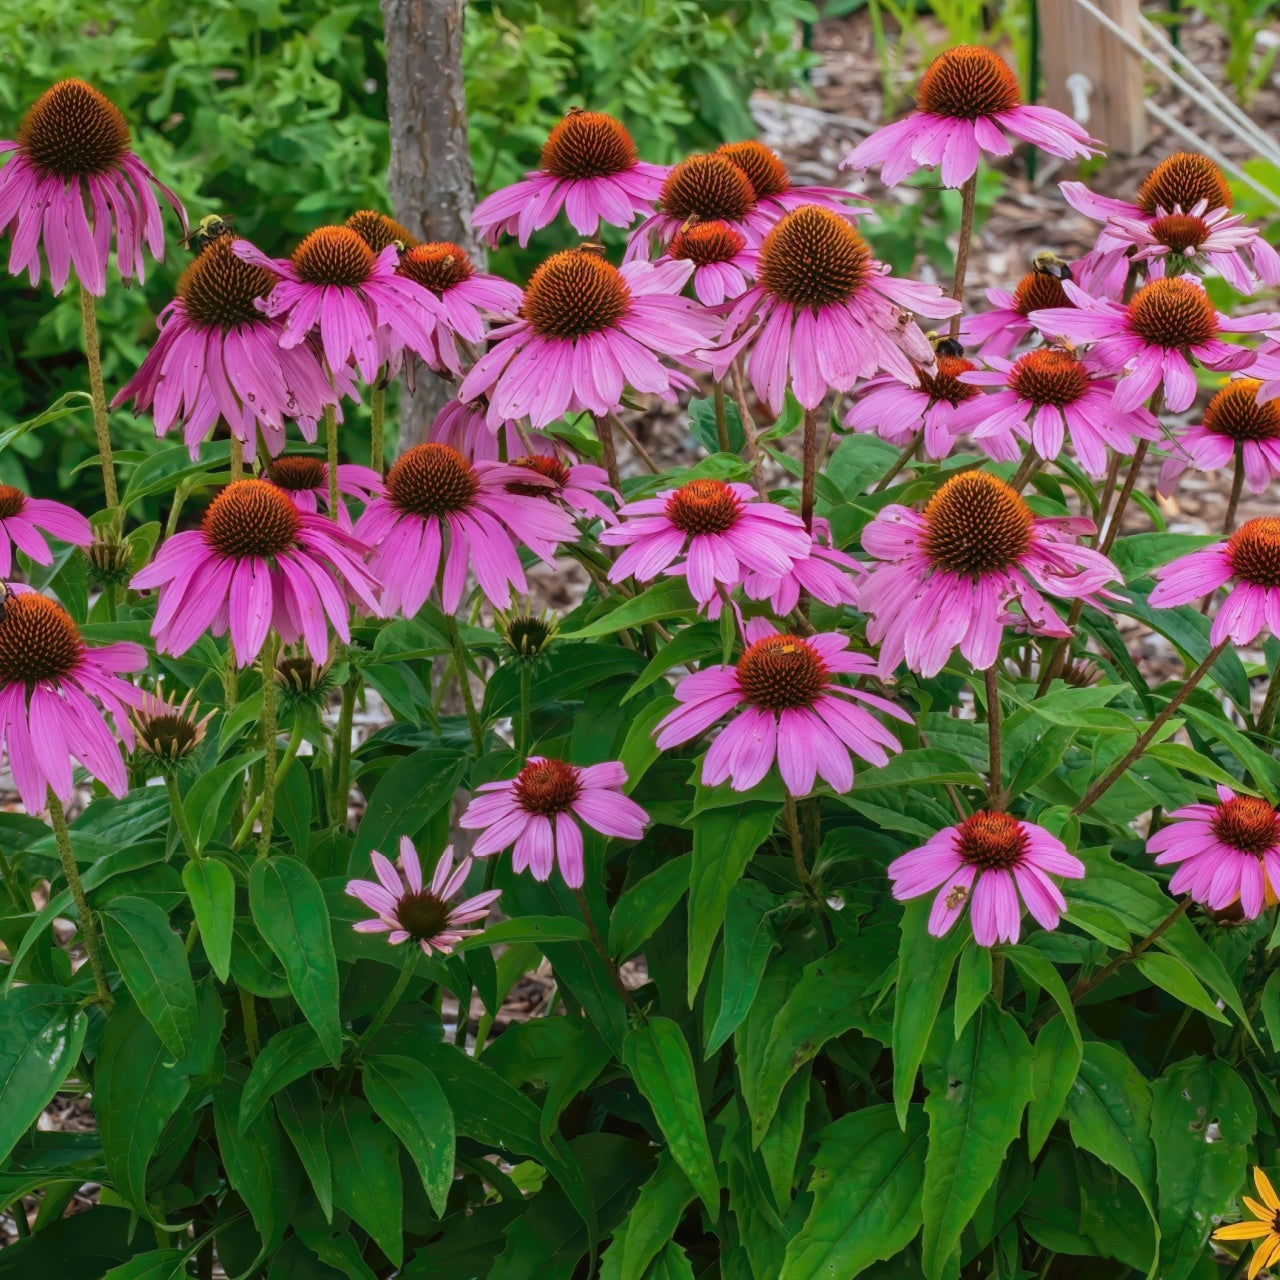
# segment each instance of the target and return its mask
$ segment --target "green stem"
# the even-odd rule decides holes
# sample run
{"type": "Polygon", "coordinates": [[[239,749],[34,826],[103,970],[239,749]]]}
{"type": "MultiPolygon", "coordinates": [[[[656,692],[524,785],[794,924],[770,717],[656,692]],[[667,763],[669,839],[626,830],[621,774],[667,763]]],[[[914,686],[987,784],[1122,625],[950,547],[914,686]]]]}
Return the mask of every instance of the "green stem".
{"type": "Polygon", "coordinates": [[[790,840],[794,866],[801,886],[809,898],[818,902],[818,894],[814,883],[806,865],[804,845],[800,830],[797,809],[794,797],[788,792],[784,803],[783,818],[790,840]]]}
{"type": "Polygon", "coordinates": [[[468,669],[465,659],[465,653],[456,619],[449,613],[446,618],[454,659],[454,665],[477,757],[483,753],[484,740],[483,731],[468,678],[468,669]]]}
{"type": "MultiPolygon", "coordinates": [[[[305,726],[300,717],[295,721],[284,756],[280,758],[276,771],[276,786],[277,790],[287,775],[300,747],[305,731],[305,726]]],[[[254,823],[261,811],[263,796],[259,795],[250,808],[232,842],[232,849],[239,849],[250,836],[254,823]]]]}
{"type": "Polygon", "coordinates": [[[522,759],[527,755],[531,739],[531,708],[532,662],[521,658],[520,663],[520,699],[519,716],[516,727],[516,752],[522,759]]]}
{"type": "Polygon", "coordinates": [[[164,779],[166,789],[169,797],[173,819],[178,828],[185,851],[191,859],[198,861],[201,856],[185,810],[176,777],[172,772],[166,772],[164,779]]]}
{"type": "Polygon", "coordinates": [[[376,472],[381,474],[384,462],[385,406],[386,393],[385,378],[385,370],[380,370],[379,376],[372,389],[370,405],[371,417],[371,433],[370,466],[376,472]]]}
{"type": "Polygon", "coordinates": [[[1129,500],[1135,486],[1150,443],[1145,440],[1140,440],[1136,449],[1131,464],[1110,519],[1106,532],[1099,549],[1104,556],[1108,554],[1119,534],[1124,514],[1129,500]]]}
{"type": "Polygon", "coordinates": [[[336,522],[338,518],[338,436],[335,406],[327,404],[324,408],[324,414],[327,460],[329,518],[336,522]]]}
{"type": "Polygon", "coordinates": [[[1235,453],[1233,481],[1226,513],[1222,530],[1224,536],[1229,535],[1233,531],[1238,507],[1242,492],[1244,477],[1243,444],[1237,440],[1235,447],[1235,453]]]}
{"type": "Polygon", "coordinates": [[[988,790],[988,801],[991,811],[1001,811],[1004,807],[1004,791],[1002,782],[1001,735],[1001,710],[996,667],[995,663],[984,671],[987,708],[989,773],[988,790]]]}
{"type": "Polygon", "coordinates": [[[267,857],[270,852],[273,829],[275,797],[277,782],[277,736],[275,658],[277,645],[274,632],[269,632],[260,653],[260,665],[262,689],[261,729],[264,752],[260,816],[259,857],[267,857]]]}
{"type": "Polygon", "coordinates": [[[627,1009],[634,1013],[636,1009],[631,993],[622,982],[618,969],[590,910],[585,894],[579,887],[574,892],[592,941],[627,1009]]]}
{"type": "Polygon", "coordinates": [[[404,943],[406,950],[406,958],[400,974],[392,989],[355,1045],[354,1056],[358,1058],[369,1043],[385,1023],[403,995],[414,975],[418,957],[421,953],[418,943],[411,938],[404,943]]]}
{"type": "Polygon", "coordinates": [[[757,429],[746,399],[744,378],[740,362],[735,361],[731,370],[735,400],[738,406],[743,428],[746,445],[752,464],[752,482],[762,500],[766,497],[766,489],[764,469],[764,459],[759,442],[757,429]]]}
{"type": "Polygon", "coordinates": [[[621,479],[611,424],[607,416],[595,416],[595,421],[598,438],[601,445],[602,457],[611,487],[617,492],[621,493],[621,479]]]}
{"type": "Polygon", "coordinates": [[[97,993],[97,1001],[108,1011],[113,1007],[114,1001],[108,978],[95,918],[88,903],[73,852],[63,807],[57,796],[50,787],[48,793],[48,805],[63,872],[76,907],[81,936],[89,961],[97,993]]]}
{"type": "Polygon", "coordinates": [[[726,407],[726,399],[722,380],[717,380],[713,387],[715,418],[719,452],[730,452],[730,443],[728,431],[726,407]]]}
{"type": "Polygon", "coordinates": [[[914,434],[890,469],[875,486],[871,493],[881,493],[912,460],[922,444],[925,432],[921,429],[914,434]]]}
{"type": "Polygon", "coordinates": [[[331,809],[332,819],[339,829],[346,826],[348,818],[348,801],[350,790],[351,737],[355,698],[359,681],[358,675],[353,674],[343,686],[339,718],[336,730],[333,799],[331,809]]]}
{"type": "Polygon", "coordinates": [[[102,375],[99,337],[96,316],[96,300],[81,281],[80,287],[81,317],[88,369],[96,439],[101,466],[106,504],[113,517],[118,517],[119,501],[109,429],[107,403],[102,375]]]}

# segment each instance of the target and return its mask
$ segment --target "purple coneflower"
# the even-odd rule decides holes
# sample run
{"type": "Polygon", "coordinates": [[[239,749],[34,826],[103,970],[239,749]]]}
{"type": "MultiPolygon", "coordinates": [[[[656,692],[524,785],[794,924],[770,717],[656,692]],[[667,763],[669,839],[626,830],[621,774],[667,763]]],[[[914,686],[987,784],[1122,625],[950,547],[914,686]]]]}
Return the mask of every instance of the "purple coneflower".
{"type": "MultiPolygon", "coordinates": [[[[265,478],[285,493],[300,511],[312,514],[329,509],[328,464],[320,457],[298,454],[291,454],[275,458],[267,468],[265,478]]],[[[366,506],[383,491],[383,479],[375,470],[361,465],[343,463],[337,467],[337,486],[339,494],[351,498],[366,506]]],[[[353,524],[347,504],[339,504],[339,522],[350,531],[353,524]]]]}
{"type": "Polygon", "coordinates": [[[676,233],[667,248],[666,258],[693,263],[692,280],[695,296],[706,306],[716,306],[725,301],[735,299],[745,292],[755,272],[757,259],[755,251],[747,247],[744,235],[725,221],[713,221],[694,224],[676,233]]]}
{"type": "Polygon", "coordinates": [[[973,345],[984,359],[991,356],[1005,357],[1021,342],[1037,330],[1028,317],[1031,312],[1054,308],[1070,307],[1072,303],[1064,291],[1062,281],[1050,274],[1033,270],[1025,275],[1012,293],[998,288],[988,288],[985,292],[991,307],[985,311],[962,317],[958,338],[966,347],[973,345]]]}
{"type": "MultiPolygon", "coordinates": [[[[833,546],[829,522],[820,518],[814,518],[809,556],[794,562],[790,570],[779,575],[748,571],[743,578],[742,585],[745,596],[752,600],[768,600],[775,615],[784,618],[797,606],[802,590],[820,603],[833,607],[858,604],[857,580],[867,571],[864,565],[833,546]]],[[[712,601],[709,613],[713,618],[719,615],[718,599],[712,601]]]]}
{"type": "Polygon", "coordinates": [[[34,563],[44,566],[53,564],[53,556],[43,534],[76,546],[88,546],[93,540],[92,527],[88,519],[70,507],[52,500],[32,498],[13,486],[0,484],[0,580],[8,579],[13,567],[13,554],[15,548],[30,558],[34,563]]]}
{"type": "Polygon", "coordinates": [[[469,461],[498,461],[505,457],[521,456],[530,453],[554,452],[552,444],[534,431],[526,431],[517,423],[508,419],[489,426],[487,398],[481,397],[472,401],[452,400],[438,412],[429,430],[427,442],[449,445],[469,461]]]}
{"type": "Polygon", "coordinates": [[[603,835],[633,841],[640,839],[649,818],[644,809],[621,791],[628,778],[622,765],[614,761],[581,768],[553,758],[531,757],[515,779],[482,784],[459,821],[463,829],[481,829],[471,851],[477,858],[494,854],[514,844],[513,869],[518,872],[528,869],[538,881],[547,881],[555,864],[569,888],[580,888],[584,882],[582,823],[603,835]]]}
{"type": "Polygon", "coordinates": [[[617,516],[597,497],[597,493],[605,493],[618,503],[622,497],[610,486],[607,473],[600,467],[568,460],[556,451],[512,457],[509,465],[531,472],[541,479],[533,481],[508,481],[507,492],[559,502],[574,515],[587,519],[600,519],[606,524],[616,524],[617,516]]]}
{"type": "Polygon", "coordinates": [[[1263,385],[1257,378],[1242,377],[1231,380],[1214,395],[1205,409],[1200,423],[1189,426],[1175,436],[1170,453],[1160,470],[1159,489],[1164,496],[1172,493],[1182,473],[1189,468],[1208,471],[1230,466],[1238,449],[1249,490],[1255,494],[1263,492],[1273,478],[1280,476],[1280,400],[1258,398],[1263,385]]]}
{"type": "Polygon", "coordinates": [[[756,139],[721,144],[714,154],[727,158],[746,173],[760,210],[777,218],[805,204],[821,205],[842,216],[853,217],[865,213],[866,209],[849,208],[848,201],[867,202],[867,196],[841,188],[813,185],[794,185],[784,164],[776,152],[756,139]]]}

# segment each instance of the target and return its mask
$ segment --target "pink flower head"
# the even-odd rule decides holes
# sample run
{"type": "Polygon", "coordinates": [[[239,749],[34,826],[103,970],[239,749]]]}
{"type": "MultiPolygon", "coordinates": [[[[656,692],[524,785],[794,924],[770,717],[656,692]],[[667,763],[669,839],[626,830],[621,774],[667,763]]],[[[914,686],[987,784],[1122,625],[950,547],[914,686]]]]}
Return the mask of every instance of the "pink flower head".
{"type": "Polygon", "coordinates": [[[1195,804],[1172,811],[1169,823],[1149,838],[1147,846],[1157,865],[1181,864],[1167,886],[1171,894],[1189,893],[1192,899],[1217,912],[1239,901],[1245,919],[1256,919],[1269,897],[1273,903],[1280,890],[1280,816],[1267,800],[1250,796],[1238,796],[1227,787],[1218,785],[1218,805],[1195,804]]]}
{"type": "Polygon", "coordinates": [[[456,244],[443,242],[417,244],[402,255],[397,271],[400,275],[413,281],[438,299],[442,311],[432,336],[437,354],[431,367],[461,377],[462,364],[455,339],[481,345],[485,338],[485,316],[496,316],[509,320],[517,316],[522,294],[517,286],[496,276],[477,271],[468,254],[456,244]]]}
{"type": "Polygon", "coordinates": [[[23,553],[36,564],[47,566],[53,564],[53,556],[43,534],[77,546],[88,546],[93,540],[92,528],[88,519],[70,507],[52,500],[31,498],[13,486],[0,484],[0,580],[7,579],[12,571],[14,548],[23,553]]]}
{"type": "Polygon", "coordinates": [[[609,572],[609,580],[616,582],[633,576],[642,583],[662,574],[685,575],[695,600],[704,608],[718,593],[718,586],[731,591],[749,570],[772,575],[786,574],[809,554],[811,540],[799,516],[776,504],[758,499],[749,485],[701,477],[651,498],[628,503],[620,509],[621,523],[600,533],[602,544],[626,547],[609,572]]]}
{"type": "Polygon", "coordinates": [[[526,469],[495,462],[469,462],[448,445],[429,443],[409,448],[388,472],[384,495],[370,504],[357,523],[356,536],[372,549],[368,565],[383,581],[383,606],[388,614],[398,611],[409,617],[417,613],[439,580],[444,611],[453,614],[461,601],[469,568],[473,569],[483,594],[498,608],[509,607],[512,589],[528,591],[517,548],[524,544],[546,563],[553,564],[557,543],[575,541],[577,534],[570,516],[552,502],[508,489],[509,484],[552,486],[526,469]]]}
{"type": "Polygon", "coordinates": [[[535,271],[523,295],[520,320],[492,331],[493,346],[471,369],[458,391],[464,402],[488,394],[490,426],[494,429],[504,420],[529,418],[533,427],[540,428],[570,412],[586,410],[600,417],[619,407],[625,387],[670,397],[689,382],[663,365],[663,358],[684,358],[708,342],[718,325],[695,301],[677,295],[693,271],[692,262],[630,263],[618,270],[589,248],[555,253],[535,271]]]}
{"type": "Polygon", "coordinates": [[[1199,281],[1191,276],[1160,277],[1139,288],[1128,304],[1094,298],[1069,281],[1063,285],[1075,308],[1033,311],[1029,318],[1038,328],[1076,342],[1094,344],[1086,357],[1092,366],[1109,373],[1125,370],[1115,389],[1113,404],[1124,413],[1140,407],[1158,387],[1163,387],[1165,408],[1178,413],[1190,407],[1196,395],[1196,378],[1188,357],[1211,369],[1229,371],[1241,369],[1255,359],[1252,350],[1221,341],[1219,332],[1255,332],[1280,324],[1280,314],[1265,313],[1232,319],[1216,311],[1199,281]]]}
{"type": "Polygon", "coordinates": [[[941,165],[941,180],[946,187],[959,188],[976,172],[981,151],[994,156],[1009,156],[1013,148],[1008,134],[1063,159],[1087,158],[1100,152],[1103,146],[1068,116],[1050,108],[1022,104],[1017,79],[1003,59],[987,48],[959,45],[942,52],[926,68],[917,91],[917,110],[904,119],[880,128],[847,155],[840,166],[864,170],[880,165],[882,183],[892,187],[920,168],[941,165]]]}
{"type": "Polygon", "coordinates": [[[1148,598],[1152,607],[1163,608],[1174,607],[1201,599],[1234,580],[1211,625],[1210,638],[1214,646],[1228,638],[1237,645],[1249,644],[1264,628],[1280,637],[1280,517],[1259,517],[1244,522],[1227,540],[1176,559],[1154,571],[1157,584],[1148,598]]]}
{"type": "Polygon", "coordinates": [[[488,420],[488,403],[485,397],[472,401],[451,400],[438,412],[429,430],[427,442],[449,445],[469,461],[497,461],[504,457],[520,456],[526,453],[553,452],[552,445],[536,432],[526,432],[515,422],[503,420],[490,427],[488,420]]]}
{"type": "MultiPolygon", "coordinates": [[[[913,386],[892,375],[879,375],[861,387],[843,421],[844,427],[857,432],[875,432],[881,439],[903,448],[923,429],[923,455],[934,461],[949,456],[960,430],[958,424],[962,407],[973,405],[978,422],[983,420],[984,401],[980,389],[962,377],[978,368],[972,361],[957,356],[939,355],[933,371],[917,370],[913,386]]],[[[984,435],[980,443],[989,456],[998,461],[1017,461],[1021,455],[1016,439],[1008,431],[984,435]]]]}
{"type": "Polygon", "coordinates": [[[780,413],[788,384],[803,407],[816,409],[830,389],[848,392],[858,378],[869,378],[882,370],[915,385],[918,365],[933,369],[934,351],[909,312],[947,318],[960,308],[937,287],[896,279],[871,257],[871,249],[847,219],[812,204],[784,216],[769,233],[759,251],[758,283],[737,300],[723,325],[723,345],[706,355],[717,378],[723,377],[730,364],[749,344],[752,349],[746,370],[757,394],[775,414],[780,413]]]}
{"type": "Polygon", "coordinates": [[[349,641],[349,597],[378,615],[377,583],[363,565],[365,547],[328,518],[301,511],[280,488],[266,480],[248,479],[227,485],[206,511],[200,529],[180,532],[165,540],[152,562],[131,579],[133,589],[161,588],[152,633],[161,651],[177,656],[189,650],[208,629],[218,636],[229,630],[237,662],[242,667],[255,660],[272,626],[287,645],[302,640],[315,662],[324,663],[330,650],[326,618],[343,641],[349,641]]]}
{"type": "Polygon", "coordinates": [[[776,759],[783,782],[792,796],[808,795],[820,775],[838,794],[851,790],[854,778],[850,752],[873,765],[882,767],[901,744],[860,702],[910,724],[910,716],[885,698],[839,683],[839,675],[873,675],[875,662],[866,655],[848,652],[849,638],[833,631],[804,637],[779,633],[765,620],[757,617],[746,624],[747,648],[734,666],[713,665],[684,678],[674,689],[678,705],[654,730],[661,751],[697,738],[724,716],[737,712],[714,740],[703,762],[702,783],[710,787],[729,780],[734,791],[747,791],[764,779],[776,759]]]}
{"type": "Polygon", "coordinates": [[[126,285],[145,278],[143,239],[155,260],[164,257],[164,231],[154,186],[179,216],[184,235],[187,230],[186,214],[175,193],[159,182],[132,149],[129,128],[119,110],[98,91],[79,79],[68,79],[52,85],[29,110],[21,123],[16,141],[0,141],[0,154],[15,153],[0,172],[0,230],[14,230],[8,270],[15,276],[26,270],[31,286],[39,283],[43,248],[54,294],[63,292],[73,264],[81,284],[96,297],[105,294],[112,230],[114,225],[117,266],[126,285]]]}
{"type": "Polygon", "coordinates": [[[1259,381],[1260,385],[1257,392],[1257,398],[1260,404],[1280,397],[1280,333],[1268,332],[1265,336],[1266,340],[1258,347],[1253,363],[1248,366],[1249,375],[1259,381]]]}
{"type": "Polygon", "coordinates": [[[412,939],[429,958],[433,952],[447,956],[465,938],[479,933],[481,929],[465,927],[485,918],[502,891],[490,889],[456,904],[449,902],[463,888],[474,861],[468,856],[454,869],[452,845],[444,849],[436,865],[429,885],[424,883],[419,855],[409,836],[401,836],[398,866],[376,850],[370,854],[377,881],[352,879],[344,891],[376,914],[375,918],[354,923],[353,930],[363,933],[386,933],[388,943],[396,946],[412,939]]]}
{"type": "Polygon", "coordinates": [[[31,814],[44,810],[49,787],[65,805],[73,793],[72,758],[77,760],[115,796],[124,796],[129,784],[117,737],[131,749],[135,740],[127,708],[141,704],[142,692],[120,676],[146,667],[146,652],[137,644],[122,642],[91,648],[85,645],[76,625],[60,605],[26,587],[14,587],[0,603],[0,749],[6,752],[21,802],[31,814]],[[117,730],[114,736],[103,719],[103,712],[110,712],[117,730]]]}
{"type": "Polygon", "coordinates": [[[1190,466],[1203,472],[1228,467],[1239,449],[1248,486],[1253,494],[1262,493],[1273,478],[1280,476],[1280,400],[1258,398],[1264,384],[1252,377],[1241,377],[1230,380],[1214,395],[1205,409],[1201,423],[1189,426],[1175,437],[1160,473],[1159,490],[1164,495],[1172,494],[1182,473],[1190,466]]]}
{"type": "Polygon", "coordinates": [[[994,356],[1004,357],[1036,330],[1029,317],[1030,313],[1051,308],[1072,307],[1072,302],[1063,289],[1062,281],[1049,273],[1033,270],[1025,275],[1012,293],[998,288],[988,288],[985,294],[992,308],[962,318],[958,338],[967,347],[973,345],[984,359],[994,356]]]}
{"type": "Polygon", "coordinates": [[[315,340],[282,347],[283,321],[265,316],[255,303],[272,290],[277,280],[274,270],[243,260],[233,248],[233,238],[227,233],[208,242],[180,276],[176,296],[158,317],[159,337],[133,377],[112,400],[113,408],[133,398],[135,411],[152,410],[157,436],[163,436],[179,422],[192,458],[221,418],[252,459],[259,435],[272,456],[285,448],[285,419],[296,419],[305,437],[313,442],[323,409],[355,391],[344,368],[332,385],[315,340]]]}
{"type": "Polygon", "coordinates": [[[1159,440],[1160,424],[1142,405],[1126,413],[1113,405],[1114,380],[1096,375],[1087,364],[1070,352],[1054,347],[1044,347],[1025,353],[1012,363],[997,357],[986,358],[993,370],[964,373],[963,382],[997,388],[985,397],[960,406],[952,421],[953,431],[971,431],[975,442],[984,447],[989,436],[1003,443],[1014,439],[1029,440],[1038,456],[1046,461],[1058,458],[1068,437],[1084,471],[1095,478],[1106,474],[1109,447],[1125,457],[1134,452],[1136,438],[1159,440]]]}
{"type": "Polygon", "coordinates": [[[622,497],[610,486],[607,473],[599,466],[574,462],[554,451],[510,458],[510,466],[524,470],[538,478],[519,481],[509,481],[506,487],[508,492],[561,503],[574,516],[589,520],[599,519],[608,525],[617,523],[617,517],[596,495],[603,492],[619,503],[622,497]]]}
{"type": "MultiPolygon", "coordinates": [[[[313,514],[329,508],[329,468],[324,459],[313,455],[291,454],[274,459],[266,471],[266,478],[286,494],[300,511],[313,514]]],[[[337,469],[338,493],[366,506],[383,491],[383,478],[371,468],[355,464],[339,464],[337,469]]],[[[351,532],[354,526],[346,503],[340,503],[338,517],[343,528],[351,532]]]]}
{"type": "Polygon", "coordinates": [[[269,318],[283,317],[284,327],[278,342],[286,349],[303,344],[313,332],[318,333],[327,365],[335,373],[353,362],[366,383],[373,383],[380,367],[407,348],[429,364],[437,355],[432,334],[444,311],[436,296],[396,271],[400,249],[393,243],[376,255],[359,233],[347,226],[326,226],[309,233],[289,259],[271,259],[244,240],[233,241],[232,249],[243,261],[275,273],[280,278],[259,306],[269,318]]]}
{"type": "Polygon", "coordinates": [[[756,251],[748,247],[744,234],[724,221],[711,221],[694,224],[674,235],[666,251],[666,258],[693,263],[692,281],[695,295],[704,305],[715,306],[741,296],[749,286],[749,281],[755,274],[757,259],[756,251]]]}
{"type": "Polygon", "coordinates": [[[550,133],[543,147],[539,169],[483,199],[472,214],[472,223],[492,248],[503,234],[517,234],[520,247],[526,246],[533,232],[549,225],[562,209],[579,235],[594,236],[602,223],[623,228],[651,209],[660,192],[665,169],[639,160],[634,143],[622,122],[604,113],[572,108],[550,133]]]}
{"type": "Polygon", "coordinates": [[[1067,904],[1052,876],[1078,880],[1085,876],[1085,865],[1067,850],[1061,841],[1042,827],[997,811],[979,811],[932,836],[925,844],[898,857],[888,866],[895,899],[903,901],[937,890],[929,919],[928,932],[937,938],[947,933],[969,903],[974,940],[983,947],[1002,941],[1015,944],[1020,934],[1023,903],[1041,928],[1054,930],[1067,904]]]}
{"type": "MultiPolygon", "coordinates": [[[[751,600],[768,600],[775,615],[783,618],[796,608],[802,590],[820,603],[833,607],[858,604],[857,579],[866,573],[865,565],[833,546],[829,522],[815,517],[809,556],[794,562],[790,570],[780,575],[750,571],[745,574],[742,584],[744,593],[751,600]]],[[[713,618],[719,615],[719,598],[712,601],[708,612],[713,618]]]]}
{"type": "Polygon", "coordinates": [[[471,850],[476,857],[490,856],[514,844],[513,867],[517,873],[529,869],[536,880],[546,882],[556,863],[567,886],[576,889],[584,885],[583,824],[605,836],[635,841],[641,838],[649,815],[621,791],[628,778],[622,765],[614,761],[581,768],[559,760],[533,756],[514,780],[484,783],[459,820],[461,828],[481,830],[471,850]]]}
{"type": "Polygon", "coordinates": [[[842,216],[853,217],[867,210],[849,208],[849,201],[866,202],[867,196],[846,189],[826,186],[794,185],[782,160],[772,149],[756,139],[722,144],[714,153],[728,159],[746,173],[759,208],[763,212],[776,218],[805,204],[821,205],[842,216]]]}
{"type": "Polygon", "coordinates": [[[976,669],[987,669],[996,661],[1003,630],[1002,618],[1011,604],[1018,603],[1032,633],[1064,637],[1071,634],[1040,593],[1040,587],[1057,596],[1086,598],[1120,576],[1106,556],[1073,542],[1072,535],[1093,532],[1093,522],[1079,517],[1039,518],[1007,483],[984,471],[965,471],[944,483],[921,513],[896,504],[886,506],[863,531],[863,548],[878,560],[859,587],[859,607],[872,616],[867,629],[868,641],[881,644],[879,672],[888,675],[901,663],[928,677],[940,673],[955,646],[976,669]]]}

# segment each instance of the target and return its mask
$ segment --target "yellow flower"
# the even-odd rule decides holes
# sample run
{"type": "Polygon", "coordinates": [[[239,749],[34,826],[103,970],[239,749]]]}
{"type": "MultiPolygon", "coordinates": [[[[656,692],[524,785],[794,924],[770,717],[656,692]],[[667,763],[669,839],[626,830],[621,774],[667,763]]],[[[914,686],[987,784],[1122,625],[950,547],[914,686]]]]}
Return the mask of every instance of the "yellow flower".
{"type": "Polygon", "coordinates": [[[1263,1203],[1246,1196],[1242,1200],[1254,1218],[1218,1228],[1213,1234],[1214,1240],[1259,1240],[1247,1273],[1248,1280],[1253,1280],[1266,1265],[1280,1259],[1280,1200],[1268,1177],[1261,1168],[1255,1167],[1253,1171],[1254,1182],[1263,1203]]]}

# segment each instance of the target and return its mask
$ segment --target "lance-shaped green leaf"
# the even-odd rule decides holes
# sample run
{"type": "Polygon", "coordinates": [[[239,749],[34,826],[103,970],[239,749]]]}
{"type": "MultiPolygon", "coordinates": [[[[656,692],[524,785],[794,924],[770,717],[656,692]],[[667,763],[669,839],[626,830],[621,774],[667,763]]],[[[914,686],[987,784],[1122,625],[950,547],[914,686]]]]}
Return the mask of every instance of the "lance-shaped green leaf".
{"type": "Polygon", "coordinates": [[[404,1056],[375,1057],[367,1063],[362,1073],[364,1092],[375,1112],[393,1131],[408,1151],[422,1180],[424,1189],[437,1215],[443,1218],[454,1169],[454,1124],[452,1110],[433,1074],[420,1062],[404,1056]]]}
{"type": "Polygon", "coordinates": [[[230,972],[235,906],[235,884],[233,875],[226,864],[211,858],[187,862],[182,871],[183,885],[191,904],[201,940],[213,971],[221,982],[226,982],[230,972]]]}

